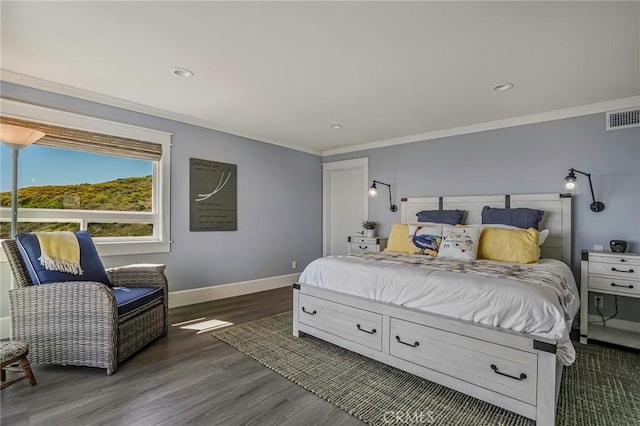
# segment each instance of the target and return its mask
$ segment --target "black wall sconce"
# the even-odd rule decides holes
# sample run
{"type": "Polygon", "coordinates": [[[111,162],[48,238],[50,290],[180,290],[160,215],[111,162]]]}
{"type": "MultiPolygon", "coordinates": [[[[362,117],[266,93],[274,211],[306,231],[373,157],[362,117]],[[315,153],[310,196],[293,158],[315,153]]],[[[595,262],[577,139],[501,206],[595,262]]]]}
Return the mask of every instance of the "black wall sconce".
{"type": "Polygon", "coordinates": [[[592,197],[592,202],[589,208],[594,212],[600,212],[605,209],[605,205],[601,202],[596,200],[594,194],[591,177],[591,174],[587,173],[571,168],[569,171],[568,175],[564,178],[565,182],[565,188],[574,194],[577,192],[577,178],[575,173],[578,173],[587,176],[589,183],[591,193],[592,197]]]}
{"type": "Polygon", "coordinates": [[[388,187],[389,191],[390,211],[392,212],[396,212],[397,210],[397,205],[393,204],[392,200],[391,191],[391,185],[379,181],[373,180],[373,182],[368,192],[369,197],[374,198],[376,198],[378,194],[377,184],[384,185],[388,187]]]}

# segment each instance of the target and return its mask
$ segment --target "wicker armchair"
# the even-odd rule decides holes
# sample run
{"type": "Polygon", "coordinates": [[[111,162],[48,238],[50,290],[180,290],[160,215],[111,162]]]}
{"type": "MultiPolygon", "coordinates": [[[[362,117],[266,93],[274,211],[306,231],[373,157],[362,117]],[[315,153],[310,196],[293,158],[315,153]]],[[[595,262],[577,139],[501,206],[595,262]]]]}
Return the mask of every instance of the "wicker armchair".
{"type": "Polygon", "coordinates": [[[11,314],[12,339],[26,341],[29,345],[29,355],[32,363],[90,366],[106,369],[109,376],[116,371],[119,364],[156,338],[168,334],[168,287],[163,265],[135,265],[105,269],[113,287],[162,287],[163,299],[145,305],[124,315],[118,316],[118,307],[111,287],[101,283],[84,281],[54,283],[34,286],[15,240],[3,240],[2,245],[16,280],[16,288],[9,291],[11,314]]]}

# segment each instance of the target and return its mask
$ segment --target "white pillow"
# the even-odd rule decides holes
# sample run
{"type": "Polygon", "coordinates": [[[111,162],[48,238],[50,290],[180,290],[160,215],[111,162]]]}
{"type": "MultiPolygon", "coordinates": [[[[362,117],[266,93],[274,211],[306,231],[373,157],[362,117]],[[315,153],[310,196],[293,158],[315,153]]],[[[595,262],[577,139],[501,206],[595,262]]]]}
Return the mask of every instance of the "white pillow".
{"type": "Polygon", "coordinates": [[[482,230],[482,226],[457,226],[445,225],[443,228],[442,242],[438,253],[438,257],[445,257],[466,260],[475,260],[477,256],[479,241],[482,230]]]}
{"type": "MultiPolygon", "coordinates": [[[[484,228],[485,227],[490,227],[506,229],[517,230],[521,230],[525,228],[520,228],[515,226],[503,224],[484,224],[478,226],[482,226],[483,230],[484,228]]],[[[548,237],[550,232],[549,229],[539,230],[539,237],[538,246],[542,246],[548,237]]]]}
{"type": "Polygon", "coordinates": [[[546,229],[539,231],[539,238],[538,245],[540,246],[544,244],[550,233],[549,229],[546,229]]]}

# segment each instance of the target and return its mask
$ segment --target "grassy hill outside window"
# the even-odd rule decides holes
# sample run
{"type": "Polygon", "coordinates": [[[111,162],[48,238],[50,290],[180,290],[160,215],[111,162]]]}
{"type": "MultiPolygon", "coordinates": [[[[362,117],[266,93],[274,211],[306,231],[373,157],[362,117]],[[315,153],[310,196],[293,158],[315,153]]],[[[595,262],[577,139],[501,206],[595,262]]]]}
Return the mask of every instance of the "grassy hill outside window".
{"type": "MultiPolygon", "coordinates": [[[[42,167],[47,170],[39,175],[51,177],[51,185],[46,177],[35,182],[24,182],[25,178],[21,175],[18,193],[18,232],[67,230],[71,231],[88,230],[93,237],[102,255],[144,253],[169,251],[169,213],[162,208],[168,205],[169,189],[168,178],[169,174],[170,134],[168,143],[158,143],[55,125],[27,119],[1,115],[0,122],[26,127],[44,132],[45,136],[30,148],[40,156],[69,160],[76,157],[96,167],[78,167],[76,182],[69,184],[54,183],[54,177],[62,171],[56,161],[46,162],[42,167]],[[108,175],[113,177],[105,181],[98,181],[102,175],[100,168],[110,167],[108,175]]],[[[11,191],[0,191],[0,239],[9,238],[11,191]]]]}

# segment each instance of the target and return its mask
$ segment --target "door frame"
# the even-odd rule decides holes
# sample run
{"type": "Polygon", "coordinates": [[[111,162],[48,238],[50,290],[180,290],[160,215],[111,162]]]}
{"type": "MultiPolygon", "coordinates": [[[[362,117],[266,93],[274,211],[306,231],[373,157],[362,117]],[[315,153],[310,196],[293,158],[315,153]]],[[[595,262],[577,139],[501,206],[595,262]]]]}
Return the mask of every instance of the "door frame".
{"type": "Polygon", "coordinates": [[[331,171],[362,169],[364,176],[364,184],[362,190],[362,199],[364,215],[364,219],[368,218],[368,197],[367,192],[369,187],[368,166],[368,157],[337,161],[322,163],[323,185],[323,256],[327,256],[331,245],[331,171]]]}

